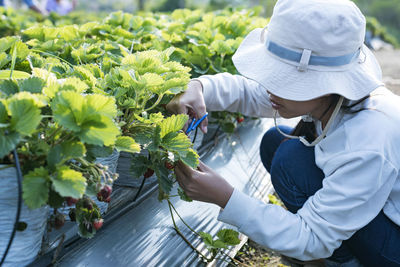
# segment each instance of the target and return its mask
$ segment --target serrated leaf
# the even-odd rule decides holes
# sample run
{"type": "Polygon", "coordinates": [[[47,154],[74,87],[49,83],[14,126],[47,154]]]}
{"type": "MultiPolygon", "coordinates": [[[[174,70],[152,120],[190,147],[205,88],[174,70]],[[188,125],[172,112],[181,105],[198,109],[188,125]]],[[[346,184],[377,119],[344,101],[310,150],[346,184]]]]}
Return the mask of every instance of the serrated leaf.
{"type": "Polygon", "coordinates": [[[95,122],[100,124],[96,125],[84,127],[77,135],[79,136],[81,141],[88,144],[109,146],[115,144],[116,138],[120,133],[119,129],[111,119],[105,116],[100,116],[95,122]]]}
{"type": "Polygon", "coordinates": [[[75,91],[79,93],[83,93],[84,92],[89,88],[87,84],[78,78],[76,77],[70,77],[66,79],[65,80],[60,87],[59,90],[70,90],[75,91]]]}
{"type": "Polygon", "coordinates": [[[127,136],[121,136],[119,137],[118,137],[115,143],[115,148],[119,151],[124,151],[133,153],[137,153],[140,152],[141,148],[139,144],[135,142],[136,141],[132,138],[127,136]]]}
{"type": "Polygon", "coordinates": [[[56,176],[51,176],[51,180],[53,185],[54,190],[60,194],[60,196],[65,197],[81,198],[85,192],[86,188],[86,180],[81,173],[73,170],[65,166],[63,166],[58,169],[56,176]]]}
{"type": "Polygon", "coordinates": [[[199,232],[199,234],[203,240],[203,242],[207,245],[205,246],[212,247],[213,245],[213,240],[212,236],[208,233],[203,232],[199,232]]]}
{"type": "Polygon", "coordinates": [[[169,133],[176,132],[180,131],[184,126],[188,119],[188,116],[185,114],[180,114],[178,115],[173,115],[164,119],[161,123],[160,125],[161,129],[161,138],[162,138],[169,133]]]}
{"type": "Polygon", "coordinates": [[[20,140],[20,136],[19,134],[15,132],[9,133],[6,134],[3,130],[0,130],[0,159],[9,154],[11,150],[13,150],[18,144],[20,140]]]}
{"type": "Polygon", "coordinates": [[[46,169],[42,167],[37,168],[25,175],[22,183],[23,187],[23,198],[26,205],[31,209],[35,209],[45,205],[47,203],[49,196],[49,175],[46,169]]]}
{"type": "Polygon", "coordinates": [[[187,195],[184,191],[185,190],[182,190],[179,186],[178,190],[178,194],[181,200],[188,202],[192,202],[193,200],[189,197],[187,195]]]}
{"type": "Polygon", "coordinates": [[[113,118],[117,115],[117,109],[116,105],[115,100],[113,97],[105,96],[97,94],[92,94],[94,95],[86,95],[88,113],[89,112],[94,112],[113,118]]]}
{"type": "Polygon", "coordinates": [[[186,164],[192,168],[196,168],[199,162],[198,160],[199,156],[192,148],[192,144],[188,137],[183,133],[168,133],[162,140],[161,145],[167,150],[173,152],[186,164]]]}
{"type": "Polygon", "coordinates": [[[18,93],[11,98],[7,99],[7,108],[8,112],[11,117],[11,128],[23,135],[29,135],[33,133],[36,129],[42,119],[41,112],[36,99],[28,93],[18,93]]]}
{"type": "Polygon", "coordinates": [[[84,145],[80,142],[64,142],[64,143],[55,146],[55,147],[51,148],[49,152],[47,157],[47,161],[50,166],[55,167],[56,165],[60,165],[71,159],[74,159],[79,158],[84,156],[86,152],[86,149],[84,145]]]}
{"type": "Polygon", "coordinates": [[[10,52],[10,54],[14,54],[13,53],[14,48],[16,51],[17,58],[22,59],[27,59],[25,58],[29,55],[30,51],[26,44],[20,41],[17,41],[14,45],[10,52]]]}
{"type": "Polygon", "coordinates": [[[237,231],[230,229],[222,229],[217,233],[217,237],[224,243],[228,245],[232,246],[236,245],[240,243],[240,239],[238,238],[239,234],[237,231]]]}
{"type": "Polygon", "coordinates": [[[45,84],[45,82],[41,79],[37,77],[30,77],[30,78],[22,80],[19,83],[19,90],[22,91],[26,91],[32,93],[42,93],[42,90],[45,84]]]}
{"type": "Polygon", "coordinates": [[[180,155],[180,160],[190,167],[195,168],[198,166],[199,162],[199,157],[195,150],[191,149],[189,149],[189,151],[184,155],[180,155]]]}
{"type": "Polygon", "coordinates": [[[84,107],[85,101],[84,96],[74,92],[70,91],[63,91],[58,94],[54,99],[51,105],[53,110],[54,117],[59,124],[73,131],[77,132],[81,130],[80,125],[83,123],[85,114],[84,113],[84,107]]]}
{"type": "Polygon", "coordinates": [[[155,167],[155,173],[158,179],[158,181],[159,185],[164,193],[169,194],[173,186],[173,182],[171,178],[170,180],[169,173],[170,173],[168,169],[163,165],[165,164],[160,164],[162,165],[158,165],[156,169],[155,167]]]}
{"type": "Polygon", "coordinates": [[[18,93],[19,89],[17,84],[14,81],[10,80],[0,80],[0,91],[1,91],[7,95],[12,95],[18,93]]]}
{"type": "Polygon", "coordinates": [[[82,142],[100,146],[105,145],[107,146],[114,145],[116,138],[120,133],[119,129],[114,122],[108,115],[112,115],[116,114],[116,108],[113,98],[99,95],[88,95],[84,96],[72,91],[62,91],[53,99],[52,107],[55,120],[61,125],[75,132],[82,142]]]}
{"type": "Polygon", "coordinates": [[[158,151],[159,147],[161,144],[161,139],[160,135],[161,129],[159,125],[157,125],[154,129],[152,137],[150,142],[146,148],[151,151],[158,151]]]}
{"type": "Polygon", "coordinates": [[[133,177],[136,178],[138,178],[142,176],[146,171],[150,163],[149,159],[147,157],[138,155],[133,155],[131,158],[130,169],[133,173],[133,177]]]}

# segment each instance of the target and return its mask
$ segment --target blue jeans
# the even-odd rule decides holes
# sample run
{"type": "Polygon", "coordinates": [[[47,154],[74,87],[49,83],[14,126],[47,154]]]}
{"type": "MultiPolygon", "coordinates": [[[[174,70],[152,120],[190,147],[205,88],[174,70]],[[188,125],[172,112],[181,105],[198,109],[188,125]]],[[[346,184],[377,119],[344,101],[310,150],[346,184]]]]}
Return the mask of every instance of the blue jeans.
{"type": "MultiPolygon", "coordinates": [[[[314,147],[308,147],[304,145],[297,139],[288,139],[281,135],[274,127],[267,131],[262,140],[260,148],[260,153],[261,159],[266,169],[271,175],[272,183],[276,192],[290,212],[295,213],[302,207],[306,200],[322,187],[322,181],[324,177],[322,170],[317,167],[315,163],[314,147]]],[[[347,262],[355,257],[365,266],[400,266],[400,227],[394,223],[381,211],[376,218],[363,228],[356,232],[350,239],[343,241],[341,246],[333,252],[333,255],[328,259],[336,262],[343,263],[347,262]]],[[[292,128],[280,125],[280,129],[286,133],[291,132],[292,128]]]]}

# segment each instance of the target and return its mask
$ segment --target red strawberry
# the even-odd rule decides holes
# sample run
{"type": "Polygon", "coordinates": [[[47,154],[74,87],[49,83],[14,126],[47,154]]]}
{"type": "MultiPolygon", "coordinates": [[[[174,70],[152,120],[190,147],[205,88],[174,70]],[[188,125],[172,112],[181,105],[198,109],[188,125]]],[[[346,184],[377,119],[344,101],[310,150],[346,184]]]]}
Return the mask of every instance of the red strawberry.
{"type": "Polygon", "coordinates": [[[94,219],[93,226],[96,230],[99,230],[103,225],[103,219],[96,219],[95,221],[94,219]]]}
{"type": "Polygon", "coordinates": [[[237,117],[236,119],[238,123],[242,123],[244,121],[244,117],[237,117]]]}
{"type": "Polygon", "coordinates": [[[67,203],[68,206],[71,206],[77,203],[78,201],[78,199],[70,197],[66,197],[65,199],[67,203]]]}
{"type": "Polygon", "coordinates": [[[170,161],[165,161],[165,167],[168,169],[174,169],[174,167],[173,163],[169,162],[170,161]]]}
{"type": "Polygon", "coordinates": [[[112,188],[108,185],[104,185],[101,190],[97,193],[97,199],[100,201],[108,202],[105,200],[109,199],[112,192],[112,188]]]}
{"type": "Polygon", "coordinates": [[[148,168],[146,172],[145,172],[143,176],[145,177],[143,178],[149,178],[150,177],[154,174],[154,170],[149,168],[148,168]]]}

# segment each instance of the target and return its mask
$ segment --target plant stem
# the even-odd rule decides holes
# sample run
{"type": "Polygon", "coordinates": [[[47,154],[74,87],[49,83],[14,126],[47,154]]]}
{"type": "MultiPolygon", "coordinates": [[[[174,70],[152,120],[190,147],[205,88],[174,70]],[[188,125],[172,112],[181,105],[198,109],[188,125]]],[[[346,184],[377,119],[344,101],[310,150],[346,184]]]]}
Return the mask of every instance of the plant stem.
{"type": "Polygon", "coordinates": [[[148,111],[154,108],[160,103],[162,99],[164,94],[160,94],[162,95],[159,95],[157,101],[150,107],[144,110],[145,111],[147,112],[148,111]]]}
{"type": "Polygon", "coordinates": [[[197,232],[188,225],[179,214],[173,205],[168,198],[167,200],[169,204],[173,209],[182,222],[186,225],[184,226],[187,226],[189,230],[190,230],[196,235],[200,237],[201,237],[198,232],[197,232]]]}
{"type": "Polygon", "coordinates": [[[181,233],[176,224],[174,217],[173,212],[171,208],[172,204],[170,203],[169,199],[167,199],[172,221],[173,221],[174,228],[177,233],[193,250],[205,260],[209,263],[210,262],[214,259],[210,259],[203,255],[198,249],[194,247],[190,241],[186,239],[186,237],[181,233]]]}

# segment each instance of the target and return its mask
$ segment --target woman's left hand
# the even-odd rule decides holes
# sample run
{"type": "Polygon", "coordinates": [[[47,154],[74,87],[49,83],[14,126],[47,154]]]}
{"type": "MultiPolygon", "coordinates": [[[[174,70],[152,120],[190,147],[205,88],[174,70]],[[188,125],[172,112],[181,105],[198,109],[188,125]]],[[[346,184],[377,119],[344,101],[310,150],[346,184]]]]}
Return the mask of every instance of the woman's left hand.
{"type": "Polygon", "coordinates": [[[213,203],[218,205],[222,208],[225,207],[233,191],[233,187],[221,176],[215,172],[210,168],[200,161],[197,170],[193,169],[179,161],[175,167],[175,172],[177,180],[180,186],[191,199],[206,202],[213,203]]]}

